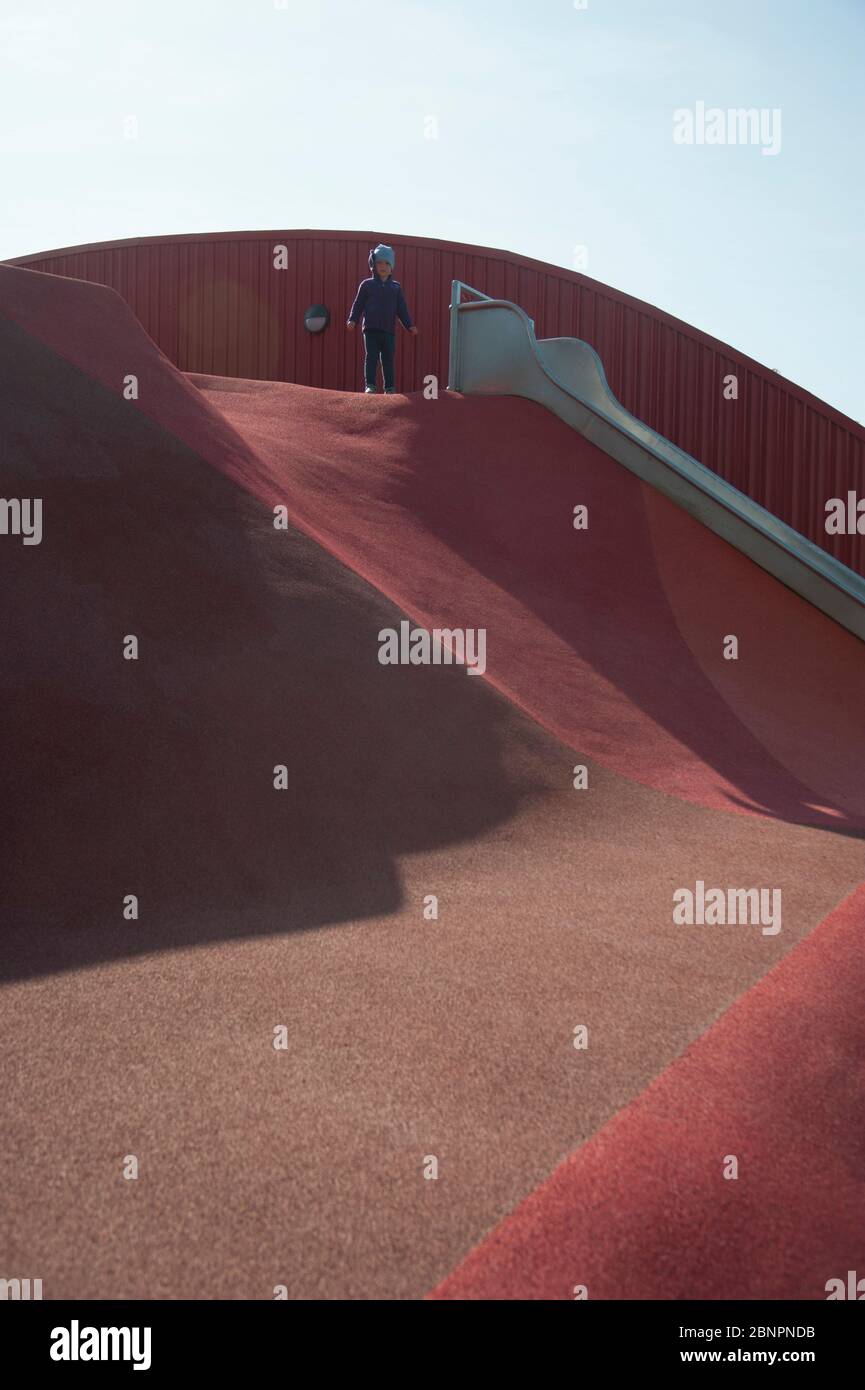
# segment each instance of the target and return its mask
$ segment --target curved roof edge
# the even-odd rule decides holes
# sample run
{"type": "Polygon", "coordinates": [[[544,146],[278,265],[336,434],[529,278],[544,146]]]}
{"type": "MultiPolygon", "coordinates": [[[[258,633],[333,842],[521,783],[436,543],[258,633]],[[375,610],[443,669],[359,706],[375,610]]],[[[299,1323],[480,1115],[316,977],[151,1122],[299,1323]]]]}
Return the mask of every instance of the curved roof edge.
{"type": "Polygon", "coordinates": [[[355,239],[365,244],[383,240],[389,244],[428,248],[501,259],[526,270],[557,276],[567,282],[587,287],[664,322],[675,330],[691,337],[744,365],[774,385],[797,397],[803,404],[819,410],[865,440],[865,426],[782,374],[708,333],[635,296],[575,271],[504,249],[437,238],[359,230],[263,228],[256,230],[172,234],[129,238],[57,248],[4,260],[2,264],[25,267],[32,263],[68,256],[138,246],[267,239],[355,239]]]}

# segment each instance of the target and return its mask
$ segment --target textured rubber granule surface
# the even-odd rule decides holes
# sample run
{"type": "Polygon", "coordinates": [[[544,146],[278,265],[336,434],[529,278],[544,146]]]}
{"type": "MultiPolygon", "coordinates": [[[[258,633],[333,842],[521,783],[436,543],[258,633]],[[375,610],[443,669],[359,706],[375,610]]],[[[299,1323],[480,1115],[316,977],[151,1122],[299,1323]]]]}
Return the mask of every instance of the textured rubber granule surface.
{"type": "MultiPolygon", "coordinates": [[[[291,387],[278,458],[247,420],[226,416],[161,357],[117,297],[87,285],[0,268],[4,495],[44,498],[42,545],[3,541],[4,844],[2,1042],[2,1246],[10,1268],[33,1270],[49,1297],[270,1297],[279,1283],[294,1297],[423,1297],[571,1152],[597,1133],[854,889],[863,876],[855,790],[839,761],[825,785],[759,741],[758,701],[718,692],[719,673],[677,633],[675,573],[658,563],[650,587],[669,658],[667,693],[684,686],[730,733],[721,767],[692,710],[681,713],[603,652],[611,600],[585,575],[573,613],[547,610],[555,590],[526,566],[472,540],[486,492],[470,481],[480,431],[503,452],[539,415],[522,401],[441,401],[458,419],[449,448],[423,442],[429,402],[355,399],[291,387]],[[409,612],[489,628],[490,680],[454,668],[381,667],[377,635],[409,612]],[[700,876],[708,882],[782,888],[784,929],[675,927],[671,894],[700,876]],[[567,729],[539,707],[553,634],[557,650],[580,651],[565,684],[586,678],[585,704],[559,701],[567,729]],[[448,516],[425,496],[417,459],[450,469],[448,516]],[[282,498],[303,529],[274,530],[270,508],[282,498]],[[665,751],[674,747],[678,796],[665,783],[665,751]],[[127,372],[143,383],[137,403],[122,399],[127,372]],[[572,789],[575,763],[588,766],[588,791],[572,789]],[[439,1181],[423,1181],[424,1156],[439,1158],[439,1181]],[[139,895],[138,921],[124,920],[123,898],[139,895]],[[573,1028],[588,1025],[589,1050],[572,1048],[573,1028]],[[139,637],[139,660],[122,660],[127,635],[139,637]],[[141,1163],[137,1182],[121,1176],[127,1154],[141,1163]],[[423,917],[428,894],[439,897],[438,921],[423,917]],[[394,411],[376,430],[365,409],[394,411]],[[287,767],[287,789],[273,788],[275,766],[287,767]],[[272,1047],[278,1026],[287,1028],[287,1050],[272,1047]]],[[[828,677],[809,709],[815,730],[852,713],[828,677]]],[[[809,637],[831,660],[854,661],[844,635],[822,618],[809,637]]],[[[629,495],[622,508],[651,549],[659,523],[629,495]]],[[[489,505],[489,535],[499,537],[519,493],[489,505]]],[[[762,1237],[788,1248],[791,1228],[766,1210],[762,1237]]],[[[545,468],[565,468],[540,426],[545,468]]],[[[773,585],[778,611],[805,606],[773,585]]],[[[839,1040],[850,1020],[846,994],[836,1009],[839,1040]]],[[[737,1297],[743,1276],[730,1264],[724,1288],[737,1297]]],[[[840,1238],[825,1255],[847,1258],[840,1238]]]]}

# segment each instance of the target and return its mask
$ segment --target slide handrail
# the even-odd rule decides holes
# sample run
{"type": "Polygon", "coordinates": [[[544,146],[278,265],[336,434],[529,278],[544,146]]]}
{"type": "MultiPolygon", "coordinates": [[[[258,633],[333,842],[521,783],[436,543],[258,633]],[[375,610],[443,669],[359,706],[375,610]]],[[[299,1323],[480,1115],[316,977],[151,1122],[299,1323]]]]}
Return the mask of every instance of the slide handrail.
{"type": "Polygon", "coordinates": [[[491,297],[461,281],[454,279],[452,283],[452,289],[450,309],[449,375],[448,386],[449,391],[460,389],[455,385],[456,378],[458,351],[458,314],[462,301],[462,293],[469,293],[476,296],[479,301],[490,301],[491,297]]]}

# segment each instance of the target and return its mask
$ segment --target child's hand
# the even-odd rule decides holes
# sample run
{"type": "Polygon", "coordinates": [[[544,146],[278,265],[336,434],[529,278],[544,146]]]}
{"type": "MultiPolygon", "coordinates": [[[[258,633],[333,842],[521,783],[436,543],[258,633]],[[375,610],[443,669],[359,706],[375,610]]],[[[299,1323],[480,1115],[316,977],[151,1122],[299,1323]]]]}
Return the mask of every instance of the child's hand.
{"type": "Polygon", "coordinates": [[[417,335],[418,331],[417,327],[415,326],[414,326],[409,330],[411,334],[416,335],[417,335]]]}
{"type": "Polygon", "coordinates": [[[346,324],[346,326],[349,331],[353,331],[356,326],[354,322],[349,320],[346,324]]]}

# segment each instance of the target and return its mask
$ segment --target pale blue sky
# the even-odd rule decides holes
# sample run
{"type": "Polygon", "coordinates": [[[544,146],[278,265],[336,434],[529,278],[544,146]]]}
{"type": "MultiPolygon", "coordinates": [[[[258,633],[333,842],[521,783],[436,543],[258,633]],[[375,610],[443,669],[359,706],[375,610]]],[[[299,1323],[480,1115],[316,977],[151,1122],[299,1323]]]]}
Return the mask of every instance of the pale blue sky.
{"type": "Polygon", "coordinates": [[[340,0],[57,0],[0,0],[0,258],[90,241],[183,232],[310,227],[378,230],[480,243],[573,268],[575,247],[587,246],[587,273],[707,330],[865,422],[865,279],[862,272],[865,0],[590,0],[583,11],[570,0],[395,0],[379,5],[340,0]],[[706,107],[781,109],[781,151],[766,157],[758,145],[679,145],[673,142],[673,111],[706,107]],[[138,139],[124,138],[124,119],[137,118],[138,139]]]}

